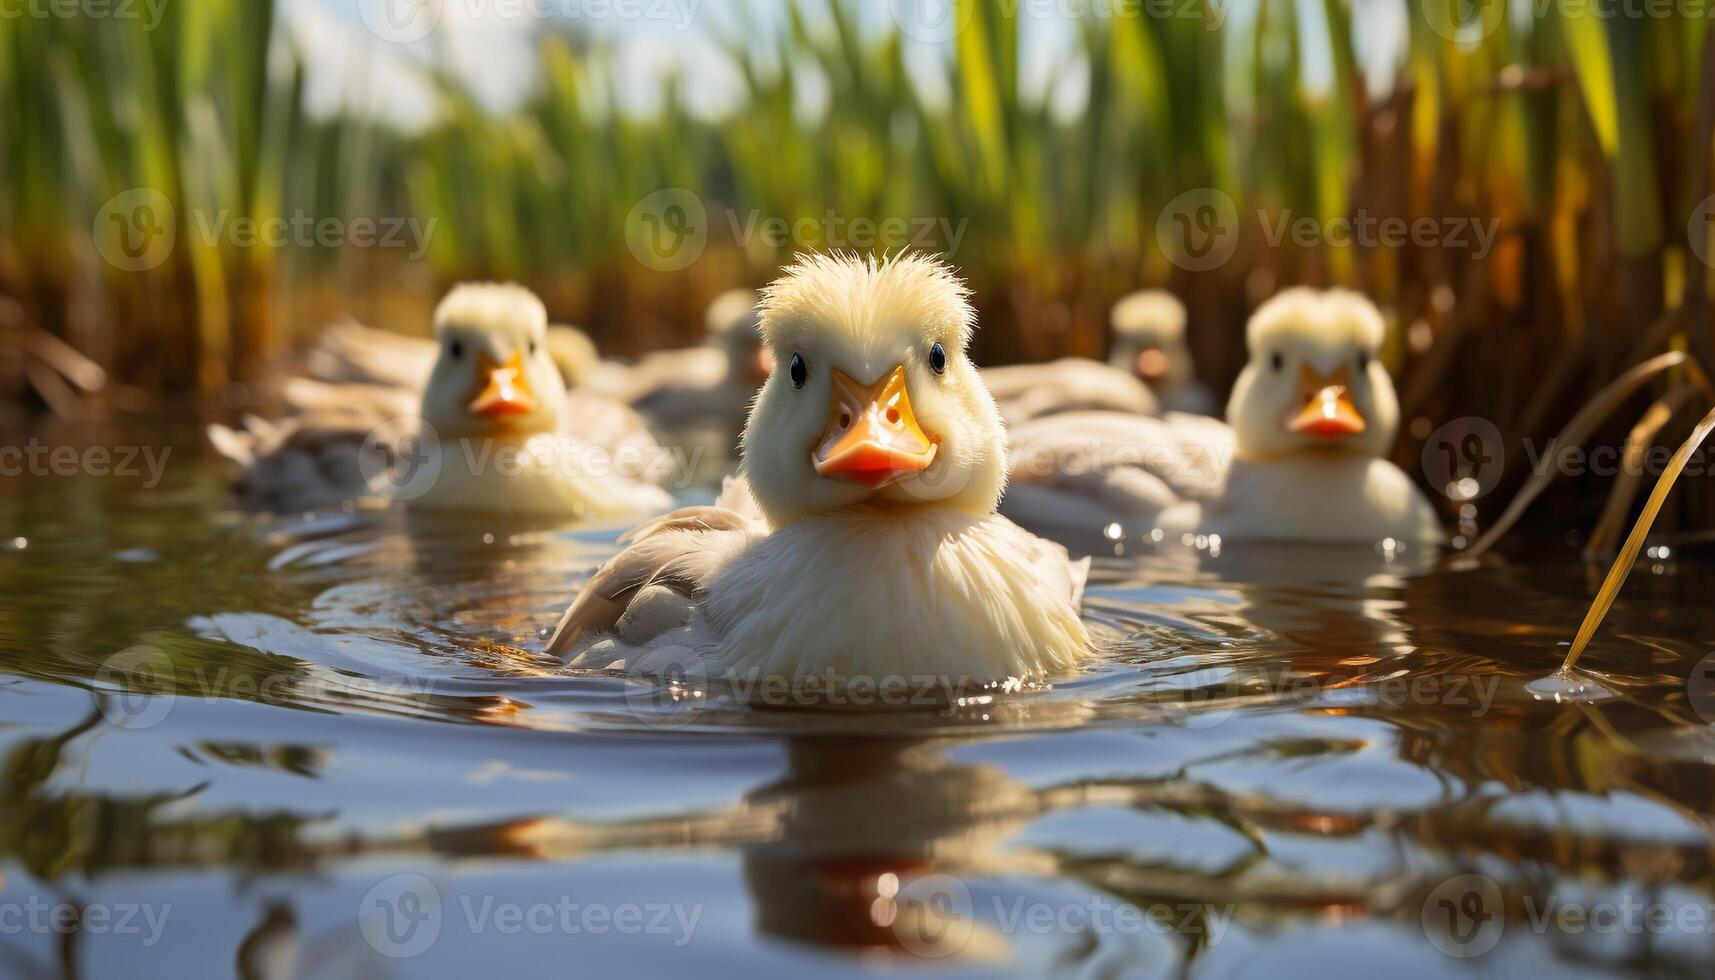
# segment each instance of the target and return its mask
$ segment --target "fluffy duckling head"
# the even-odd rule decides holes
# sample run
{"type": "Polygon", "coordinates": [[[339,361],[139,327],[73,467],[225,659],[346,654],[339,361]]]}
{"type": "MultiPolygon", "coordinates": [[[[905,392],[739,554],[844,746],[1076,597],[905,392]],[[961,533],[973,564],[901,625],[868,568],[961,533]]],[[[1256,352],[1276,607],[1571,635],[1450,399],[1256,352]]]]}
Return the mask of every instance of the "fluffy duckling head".
{"type": "Polygon", "coordinates": [[[758,326],[758,305],[761,298],[755,290],[739,288],[722,293],[707,308],[705,319],[706,331],[711,342],[720,348],[726,358],[728,381],[749,391],[761,386],[773,369],[772,356],[762,341],[758,326]]]}
{"type": "Polygon", "coordinates": [[[440,350],[423,395],[422,415],[442,437],[524,437],[556,430],[565,404],[565,386],[547,343],[547,315],[537,296],[517,285],[467,284],[454,288],[438,306],[433,320],[440,350]]]}
{"type": "Polygon", "coordinates": [[[1129,294],[1116,303],[1110,314],[1110,324],[1113,334],[1109,362],[1119,368],[1130,371],[1154,389],[1163,390],[1191,382],[1194,375],[1193,363],[1186,339],[1187,311],[1178,298],[1163,290],[1140,290],[1129,294]]]}
{"type": "Polygon", "coordinates": [[[1400,411],[1391,378],[1377,356],[1387,330],[1381,312],[1364,296],[1344,289],[1321,291],[1299,287],[1282,291],[1258,308],[1247,325],[1248,363],[1237,380],[1226,411],[1241,455],[1257,460],[1308,451],[1340,451],[1372,456],[1384,456],[1393,442],[1400,411]]]}
{"type": "Polygon", "coordinates": [[[763,294],[760,327],[765,344],[779,366],[761,389],[743,435],[744,468],[757,501],[774,527],[858,503],[889,507],[947,506],[983,516],[995,510],[1006,476],[1004,433],[1000,415],[965,351],[975,323],[964,283],[940,259],[904,252],[885,259],[819,254],[802,256],[763,294]]]}

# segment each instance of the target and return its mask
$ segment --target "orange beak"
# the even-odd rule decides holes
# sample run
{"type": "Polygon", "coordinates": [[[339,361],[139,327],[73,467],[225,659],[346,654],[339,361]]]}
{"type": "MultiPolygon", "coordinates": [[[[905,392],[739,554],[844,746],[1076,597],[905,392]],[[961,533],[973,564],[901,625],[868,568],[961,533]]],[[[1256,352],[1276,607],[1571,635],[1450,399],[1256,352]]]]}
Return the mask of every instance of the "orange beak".
{"type": "Polygon", "coordinates": [[[1322,376],[1307,364],[1302,364],[1300,371],[1300,396],[1304,405],[1285,423],[1288,431],[1330,441],[1363,433],[1367,427],[1366,421],[1349,397],[1347,367],[1343,365],[1330,376],[1322,376]]]}
{"type": "Polygon", "coordinates": [[[505,365],[499,365],[485,355],[479,355],[478,366],[479,378],[486,376],[486,386],[469,404],[468,409],[474,416],[497,417],[527,414],[535,410],[537,401],[525,377],[522,353],[515,351],[505,365]]]}
{"type": "Polygon", "coordinates": [[[835,369],[832,373],[833,388],[827,425],[812,454],[813,465],[819,475],[844,479],[875,490],[926,469],[935,459],[938,446],[921,430],[913,414],[905,383],[905,367],[897,366],[874,385],[866,386],[835,369]]]}
{"type": "Polygon", "coordinates": [[[1159,349],[1146,349],[1138,353],[1135,362],[1135,372],[1139,378],[1147,382],[1154,383],[1159,381],[1166,376],[1170,365],[1166,354],[1159,349]]]}

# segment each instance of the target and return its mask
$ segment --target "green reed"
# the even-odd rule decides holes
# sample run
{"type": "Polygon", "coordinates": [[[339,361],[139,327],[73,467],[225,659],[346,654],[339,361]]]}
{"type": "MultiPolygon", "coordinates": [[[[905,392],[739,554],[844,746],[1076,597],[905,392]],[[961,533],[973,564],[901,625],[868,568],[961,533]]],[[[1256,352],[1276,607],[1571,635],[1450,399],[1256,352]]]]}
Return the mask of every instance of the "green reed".
{"type": "MultiPolygon", "coordinates": [[[[441,112],[425,130],[405,133],[354,115],[320,120],[304,111],[305,62],[268,1],[202,0],[168,5],[158,30],[122,21],[0,18],[0,292],[22,311],[7,329],[62,337],[124,384],[158,392],[205,391],[264,376],[283,352],[338,310],[420,331],[426,305],[447,281],[478,275],[523,280],[619,354],[695,340],[703,301],[726,285],[761,282],[797,248],[848,245],[820,219],[937,221],[962,231],[952,257],[972,280],[984,324],[978,354],[991,361],[1102,351],[1106,307],[1127,288],[1166,284],[1189,301],[1201,372],[1219,386],[1242,365],[1244,314],[1284,283],[1350,284],[1374,294],[1399,325],[1387,357],[1402,379],[1408,461],[1437,419],[1487,417],[1515,439],[1547,437],[1594,389],[1675,341],[1709,366],[1707,247],[1687,237],[1692,212],[1709,194],[1715,63],[1703,18],[1601,18],[1580,4],[1532,4],[1541,15],[1517,24],[1494,5],[1408,0],[1398,65],[1375,63],[1349,0],[1174,3],[1175,16],[1079,17],[1072,51],[1050,67],[1050,90],[1088,78],[1088,101],[1067,113],[1021,81],[1020,33],[1041,28],[1012,0],[957,0],[958,35],[935,57],[930,87],[908,70],[908,41],[853,0],[789,0],[786,17],[744,20],[721,41],[744,81],[739,107],[714,120],[686,108],[686,79],[669,80],[659,111],[639,118],[618,106],[615,52],[568,29],[543,30],[538,84],[516,110],[491,113],[446,70],[428,73],[441,112]],[[262,218],[305,213],[315,218],[405,216],[434,229],[420,263],[394,250],[314,247],[247,248],[207,234],[186,215],[262,218]],[[663,187],[689,188],[708,208],[705,254],[682,271],[650,268],[627,249],[627,222],[638,202],[663,187]],[[177,244],[158,266],[134,272],[104,260],[103,205],[132,188],[155,188],[179,215],[177,244]],[[1485,252],[1443,230],[1401,244],[1299,240],[1281,220],[1362,217],[1493,222],[1499,235],[1485,252]],[[1231,258],[1208,269],[1187,261],[1172,239],[1203,216],[1166,210],[1198,187],[1224,194],[1236,224],[1221,227],[1231,258]],[[755,219],[814,219],[786,243],[732,234],[755,219]],[[1454,30],[1457,15],[1474,8],[1485,19],[1454,30]],[[1326,84],[1308,82],[1322,51],[1326,84]]],[[[26,353],[0,358],[0,396],[24,396],[44,383],[26,353]]],[[[916,239],[931,249],[952,244],[939,231],[916,239]]]]}

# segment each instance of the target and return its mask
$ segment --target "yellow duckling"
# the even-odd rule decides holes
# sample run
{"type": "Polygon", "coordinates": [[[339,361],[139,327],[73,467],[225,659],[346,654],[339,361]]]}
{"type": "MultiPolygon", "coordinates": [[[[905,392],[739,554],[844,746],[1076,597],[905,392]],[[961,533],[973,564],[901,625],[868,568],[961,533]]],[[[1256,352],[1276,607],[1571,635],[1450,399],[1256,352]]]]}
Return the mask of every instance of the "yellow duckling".
{"type": "Polygon", "coordinates": [[[512,285],[472,284],[454,288],[434,314],[437,353],[419,389],[372,380],[335,384],[305,379],[289,381],[283,394],[295,414],[276,424],[250,418],[243,433],[212,425],[209,434],[217,449],[245,467],[240,489],[248,503],[276,510],[299,510],[367,496],[389,497],[426,508],[535,516],[600,519],[667,509],[672,498],[649,480],[665,477],[674,467],[634,413],[624,406],[584,392],[567,392],[548,345],[546,310],[531,292],[512,285]]]}
{"type": "Polygon", "coordinates": [[[1073,668],[1089,654],[1089,640],[1078,613],[1086,565],[1070,563],[1064,550],[1029,534],[994,512],[1007,474],[1002,421],[966,352],[975,319],[962,282],[936,258],[906,254],[883,260],[824,255],[804,256],[764,293],[761,318],[763,340],[780,366],[763,386],[743,434],[743,471],[761,518],[718,507],[683,510],[633,532],[631,546],[600,569],[562,619],[548,649],[579,664],[659,674],[693,656],[709,675],[751,680],[775,677],[936,677],[957,685],[1031,680],[1073,668]]]}
{"type": "Polygon", "coordinates": [[[1155,419],[1096,412],[1061,416],[1020,426],[1013,433],[1011,487],[1002,511],[1027,526],[1077,537],[1116,526],[1123,534],[1160,529],[1170,536],[1190,532],[1220,535],[1223,541],[1368,542],[1439,542],[1444,534],[1434,508],[1409,477],[1385,458],[1398,428],[1399,407],[1391,379],[1376,355],[1386,332],[1382,315],[1365,297],[1349,291],[1296,288],[1281,292],[1257,310],[1246,327],[1250,359],[1236,383],[1227,408],[1229,424],[1181,413],[1155,419]]]}
{"type": "Polygon", "coordinates": [[[1187,311],[1182,301],[1165,290],[1145,289],[1130,293],[1117,302],[1110,313],[1111,341],[1108,363],[1134,375],[1149,386],[1164,410],[1211,415],[1218,409],[1212,392],[1195,380],[1194,364],[1187,340],[1187,311]]]}

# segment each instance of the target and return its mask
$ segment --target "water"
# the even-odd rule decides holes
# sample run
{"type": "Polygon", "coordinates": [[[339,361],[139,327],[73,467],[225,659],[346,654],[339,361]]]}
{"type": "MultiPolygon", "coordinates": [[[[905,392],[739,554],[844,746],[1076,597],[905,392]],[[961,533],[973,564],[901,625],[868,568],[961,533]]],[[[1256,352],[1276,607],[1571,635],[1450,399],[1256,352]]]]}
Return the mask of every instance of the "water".
{"type": "MultiPolygon", "coordinates": [[[[1292,976],[1709,976],[1715,963],[1715,769],[1710,569],[1681,555],[1643,563],[1584,662],[1613,698],[1558,700],[1543,686],[1602,574],[1557,541],[1454,573],[1423,554],[1140,545],[1098,563],[1086,613],[1121,639],[1083,676],[1041,691],[960,706],[853,712],[760,709],[610,677],[568,675],[540,656],[544,633],[619,530],[446,525],[373,510],[265,519],[231,511],[193,433],[176,433],[164,483],[144,493],[137,478],[46,475],[0,482],[0,975],[203,976],[763,975],[1292,976]]],[[[52,436],[83,447],[95,434],[52,436]]]]}

